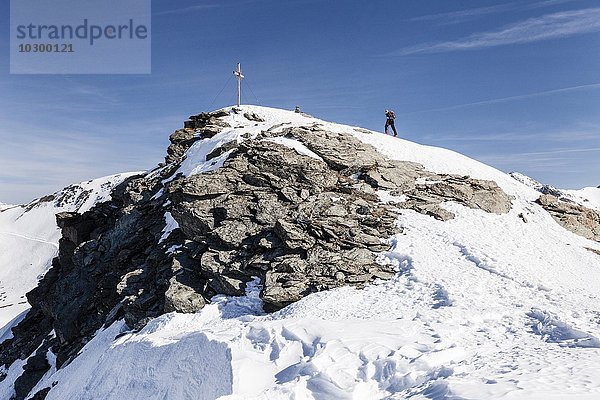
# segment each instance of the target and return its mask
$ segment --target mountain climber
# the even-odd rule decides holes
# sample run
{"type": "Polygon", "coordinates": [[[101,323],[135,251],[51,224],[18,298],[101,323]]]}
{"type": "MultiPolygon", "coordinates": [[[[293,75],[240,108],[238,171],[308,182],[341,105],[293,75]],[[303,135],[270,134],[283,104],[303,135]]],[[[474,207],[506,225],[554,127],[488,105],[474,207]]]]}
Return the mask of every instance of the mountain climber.
{"type": "Polygon", "coordinates": [[[385,130],[385,134],[389,133],[388,132],[388,128],[390,125],[392,129],[394,134],[395,135],[392,136],[397,137],[397,132],[396,130],[394,121],[396,117],[394,112],[386,109],[385,112],[386,117],[385,130]]]}

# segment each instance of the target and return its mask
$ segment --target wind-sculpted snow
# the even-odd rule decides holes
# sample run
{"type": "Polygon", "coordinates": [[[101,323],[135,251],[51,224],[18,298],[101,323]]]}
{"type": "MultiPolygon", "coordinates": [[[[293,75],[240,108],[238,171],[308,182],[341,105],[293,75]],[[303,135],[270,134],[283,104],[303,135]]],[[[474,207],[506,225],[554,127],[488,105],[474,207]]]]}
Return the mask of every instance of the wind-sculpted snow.
{"type": "Polygon", "coordinates": [[[79,217],[64,214],[61,264],[51,282],[32,295],[37,321],[28,316],[14,328],[13,347],[4,347],[3,354],[21,350],[4,368],[0,397],[46,395],[46,399],[320,399],[588,399],[600,398],[600,267],[600,244],[565,230],[536,201],[541,193],[490,167],[448,150],[427,147],[358,128],[329,123],[301,114],[246,105],[236,113],[231,109],[195,116],[173,135],[165,165],[119,189],[112,201],[79,217]],[[351,251],[350,245],[364,250],[358,262],[338,263],[333,255],[351,251]],[[380,215],[381,230],[353,224],[364,215],[380,215]],[[303,256],[316,250],[329,256],[320,260],[303,256]],[[377,267],[391,272],[378,279],[377,267]],[[267,313],[280,300],[280,311],[267,313]],[[351,269],[369,267],[358,275],[351,269]]]}
{"type": "MultiPolygon", "coordinates": [[[[286,318],[284,313],[269,316],[260,312],[260,299],[251,292],[245,304],[236,298],[220,297],[199,314],[188,316],[172,314],[154,320],[138,333],[122,332],[125,327],[119,322],[99,334],[84,349],[82,355],[71,364],[37,387],[42,388],[54,380],[59,381],[46,399],[81,398],[118,398],[143,399],[151,391],[160,398],[236,399],[265,398],[345,398],[349,396],[371,398],[397,392],[420,392],[416,388],[426,382],[453,375],[452,367],[465,357],[464,350],[441,344],[432,331],[423,328],[421,322],[372,320],[367,324],[359,320],[354,321],[321,319],[318,311],[292,319],[286,318]],[[135,377],[135,386],[114,382],[116,365],[121,376],[135,377]],[[98,369],[98,359],[106,361],[98,369]],[[185,370],[188,365],[194,372],[185,370]]],[[[338,299],[344,293],[333,293],[338,299]]]]}
{"type": "Polygon", "coordinates": [[[594,348],[600,348],[600,340],[596,337],[588,333],[576,329],[563,322],[555,316],[538,309],[532,309],[527,315],[533,320],[532,329],[534,333],[540,335],[546,342],[558,343],[563,346],[571,347],[594,348]]]}

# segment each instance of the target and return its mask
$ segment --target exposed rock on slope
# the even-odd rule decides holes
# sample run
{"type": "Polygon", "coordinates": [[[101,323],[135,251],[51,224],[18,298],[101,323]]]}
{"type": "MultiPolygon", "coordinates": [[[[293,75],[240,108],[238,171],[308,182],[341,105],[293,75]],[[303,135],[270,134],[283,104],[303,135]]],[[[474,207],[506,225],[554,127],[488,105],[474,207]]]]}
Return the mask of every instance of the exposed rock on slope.
{"type": "Polygon", "coordinates": [[[2,203],[0,203],[0,211],[14,207],[16,206],[8,204],[2,203]]]}
{"type": "Polygon", "coordinates": [[[167,150],[167,155],[165,159],[167,164],[180,162],[187,150],[192,144],[199,140],[209,138],[219,133],[222,128],[230,126],[220,118],[229,114],[223,110],[211,113],[203,113],[190,117],[190,119],[184,123],[184,128],[176,131],[170,137],[171,143],[167,150]]]}
{"type": "Polygon", "coordinates": [[[600,213],[596,211],[577,204],[569,203],[560,200],[555,196],[548,194],[543,194],[536,202],[546,209],[559,224],[568,230],[583,237],[600,242],[600,213]]]}
{"type": "MultiPolygon", "coordinates": [[[[225,110],[191,117],[183,129],[172,134],[165,166],[146,175],[130,178],[113,191],[111,201],[99,205],[83,215],[64,213],[56,216],[63,233],[58,256],[39,286],[27,295],[33,309],[14,330],[15,337],[0,344],[0,363],[9,367],[16,359],[29,357],[24,372],[15,384],[17,400],[24,398],[50,366],[43,362],[49,349],[56,355],[56,366],[60,368],[71,361],[98,329],[124,318],[129,327],[139,329],[151,319],[170,311],[191,312],[199,310],[216,294],[242,295],[247,282],[258,276],[263,287],[261,297],[268,309],[278,309],[311,293],[346,285],[362,286],[378,278],[390,278],[395,272],[392,267],[378,261],[378,255],[389,248],[383,239],[396,232],[395,218],[402,208],[413,209],[441,220],[455,217],[441,205],[451,201],[488,212],[501,214],[510,211],[511,200],[495,183],[463,176],[434,174],[415,163],[388,160],[373,148],[350,135],[331,132],[318,125],[295,127],[273,126],[257,135],[244,134],[244,141],[220,139],[217,135],[231,125],[222,118],[230,115],[225,110]],[[189,150],[204,140],[218,145],[204,151],[200,161],[208,165],[202,172],[185,177],[177,172],[191,160],[189,150]]],[[[260,115],[245,113],[246,120],[258,123],[264,119],[260,115]]]]}
{"type": "MultiPolygon", "coordinates": [[[[520,173],[512,172],[510,176],[522,183],[533,188],[543,194],[535,201],[549,212],[556,221],[567,230],[591,240],[600,241],[600,212],[597,205],[588,198],[584,197],[577,191],[569,191],[561,190],[549,185],[545,185],[540,183],[535,180],[520,173]]],[[[579,192],[594,190],[594,188],[587,188],[579,192]]]]}

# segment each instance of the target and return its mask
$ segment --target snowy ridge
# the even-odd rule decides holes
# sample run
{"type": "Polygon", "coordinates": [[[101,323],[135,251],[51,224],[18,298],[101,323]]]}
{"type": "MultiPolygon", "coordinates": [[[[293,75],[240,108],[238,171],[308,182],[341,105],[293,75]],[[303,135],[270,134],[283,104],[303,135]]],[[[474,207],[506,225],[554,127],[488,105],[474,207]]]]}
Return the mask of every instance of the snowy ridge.
{"type": "Polygon", "coordinates": [[[565,190],[565,192],[573,197],[577,203],[593,209],[600,210],[600,187],[587,187],[582,189],[576,190],[565,190]]]}
{"type": "Polygon", "coordinates": [[[55,214],[66,211],[83,213],[96,204],[110,199],[110,193],[115,186],[134,173],[124,173],[75,184],[43,198],[35,200],[26,205],[14,206],[0,210],[0,326],[3,326],[18,315],[29,308],[24,294],[36,286],[38,279],[49,269],[52,258],[57,254],[58,244],[61,234],[56,224],[55,214]]]}
{"type": "MultiPolygon", "coordinates": [[[[317,124],[325,130],[336,133],[353,135],[363,142],[373,145],[383,154],[391,159],[416,162],[422,164],[430,172],[467,175],[479,179],[494,180],[507,194],[533,199],[540,195],[532,188],[528,188],[508,175],[492,167],[448,149],[424,145],[385,135],[358,127],[328,122],[300,113],[259,106],[245,105],[236,113],[232,112],[233,106],[222,109],[230,114],[222,119],[232,127],[225,128],[214,137],[196,142],[186,153],[186,157],[178,172],[188,176],[216,169],[225,161],[229,152],[207,162],[205,157],[215,149],[231,141],[241,142],[250,138],[256,138],[261,131],[268,130],[279,132],[291,127],[311,126],[317,124]],[[263,118],[263,122],[250,121],[244,117],[243,113],[254,113],[263,118]]],[[[301,144],[292,139],[275,138],[275,141],[285,145],[307,156],[308,149],[299,150],[301,144]]]]}
{"type": "Polygon", "coordinates": [[[527,186],[531,187],[539,192],[547,194],[551,194],[567,202],[572,202],[596,210],[600,210],[600,188],[596,187],[588,187],[577,190],[558,189],[552,186],[543,184],[537,181],[532,178],[517,172],[509,173],[513,178],[527,186]]]}
{"type": "Polygon", "coordinates": [[[0,201],[0,211],[2,211],[9,208],[15,207],[16,206],[8,204],[2,203],[0,201]]]}
{"type": "MultiPolygon", "coordinates": [[[[229,152],[207,162],[206,155],[225,143],[256,137],[262,131],[317,124],[331,132],[352,135],[393,159],[419,162],[432,172],[459,174],[494,181],[514,199],[509,214],[497,215],[447,202],[442,206],[456,215],[455,219],[443,222],[410,210],[400,210],[398,233],[388,239],[390,250],[380,255],[380,262],[393,264],[399,273],[391,280],[374,283],[361,290],[347,287],[311,295],[271,315],[262,312],[258,282],[248,286],[246,297],[217,296],[199,314],[167,314],[155,319],[139,332],[132,332],[120,321],[98,332],[71,364],[57,371],[51,369],[31,393],[54,384],[46,399],[146,399],[150,398],[243,400],[257,399],[600,399],[600,256],[588,249],[600,250],[600,245],[565,230],[541,207],[533,202],[540,196],[538,190],[491,167],[451,151],[418,144],[353,127],[326,122],[302,114],[256,106],[243,106],[241,111],[222,118],[231,125],[213,137],[193,143],[178,171],[187,176],[220,168],[229,152]],[[250,121],[243,116],[244,112],[255,112],[264,122],[250,121]]],[[[311,152],[294,139],[284,138],[276,141],[310,158],[311,152]]],[[[165,214],[164,236],[178,226],[169,213],[165,214]]],[[[380,200],[400,204],[404,199],[381,192],[380,200]]],[[[10,394],[9,378],[0,383],[0,397],[10,394]]],[[[23,363],[16,361],[6,373],[17,377],[23,363]]]]}

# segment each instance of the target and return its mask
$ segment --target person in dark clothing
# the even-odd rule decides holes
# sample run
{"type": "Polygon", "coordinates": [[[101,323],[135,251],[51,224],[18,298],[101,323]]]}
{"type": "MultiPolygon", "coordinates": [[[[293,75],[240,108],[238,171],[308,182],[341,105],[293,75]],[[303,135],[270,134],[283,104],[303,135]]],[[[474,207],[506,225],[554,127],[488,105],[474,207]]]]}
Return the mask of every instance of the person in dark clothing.
{"type": "Polygon", "coordinates": [[[395,126],[395,122],[394,122],[396,117],[394,112],[389,110],[385,110],[386,119],[385,128],[385,134],[389,133],[388,132],[388,128],[390,125],[393,131],[393,136],[397,138],[397,132],[395,126]]]}

